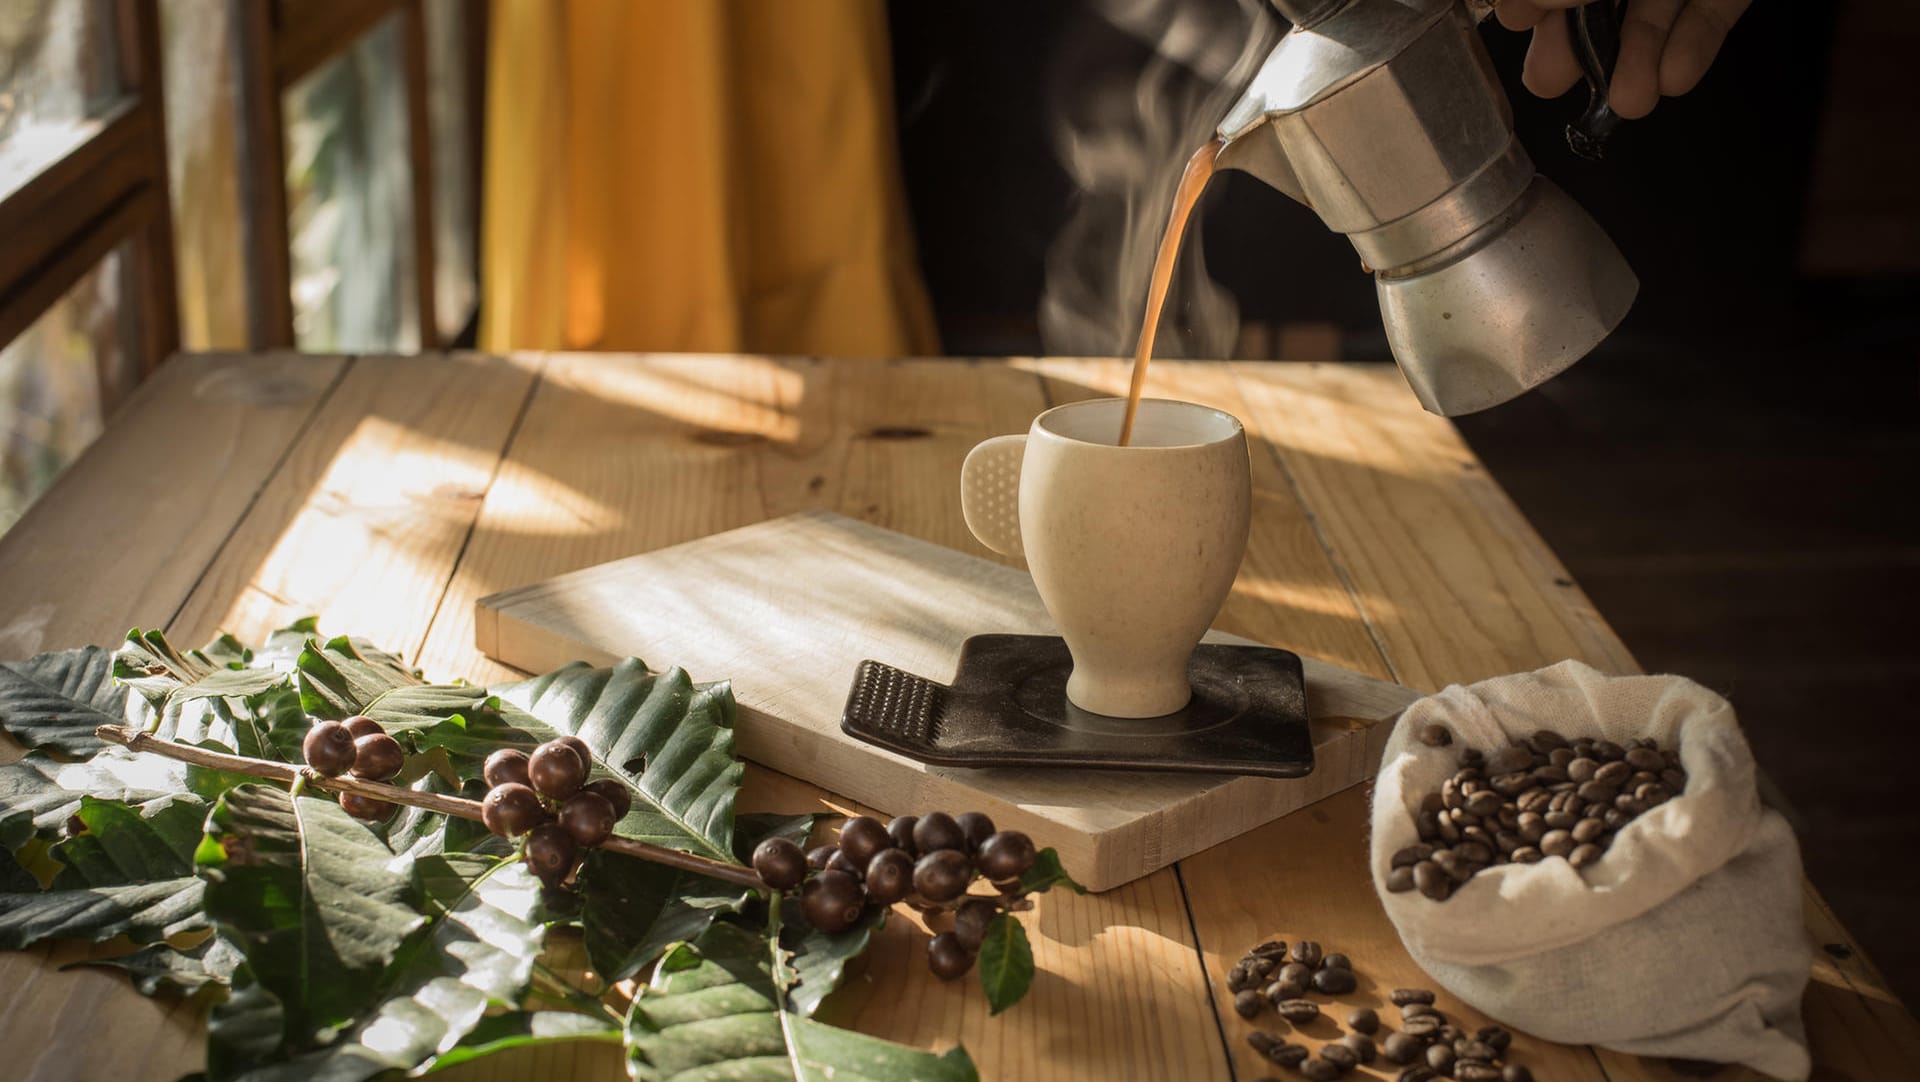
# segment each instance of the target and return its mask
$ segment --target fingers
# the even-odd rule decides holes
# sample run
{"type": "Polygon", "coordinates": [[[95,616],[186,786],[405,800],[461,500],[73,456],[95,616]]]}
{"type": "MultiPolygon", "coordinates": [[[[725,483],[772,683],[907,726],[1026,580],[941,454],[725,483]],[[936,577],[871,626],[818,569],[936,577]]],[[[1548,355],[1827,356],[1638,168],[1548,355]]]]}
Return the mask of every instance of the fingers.
{"type": "Polygon", "coordinates": [[[1671,96],[1687,93],[1698,83],[1714,60],[1729,30],[1750,4],[1750,0],[1692,0],[1678,16],[1666,41],[1658,71],[1658,89],[1661,94],[1671,96]]]}
{"type": "Polygon", "coordinates": [[[1547,0],[1536,3],[1531,0],[1499,0],[1495,7],[1495,15],[1506,29],[1517,31],[1531,28],[1541,21],[1545,14],[1542,6],[1547,0]]]}
{"type": "Polygon", "coordinates": [[[1620,52],[1610,81],[1609,100],[1612,110],[1621,117],[1632,119],[1646,116],[1657,105],[1661,90],[1660,77],[1662,53],[1685,0],[1632,0],[1620,29],[1620,52]]]}
{"type": "Polygon", "coordinates": [[[1556,11],[1535,26],[1523,69],[1523,84],[1535,95],[1545,98],[1559,97],[1581,80],[1582,74],[1573,53],[1566,18],[1556,11]]]}

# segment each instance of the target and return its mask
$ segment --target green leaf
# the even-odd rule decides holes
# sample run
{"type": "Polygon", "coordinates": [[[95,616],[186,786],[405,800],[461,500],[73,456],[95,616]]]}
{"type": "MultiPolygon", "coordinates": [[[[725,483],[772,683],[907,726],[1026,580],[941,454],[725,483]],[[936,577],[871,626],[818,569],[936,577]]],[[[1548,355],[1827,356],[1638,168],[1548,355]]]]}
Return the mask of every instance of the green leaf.
{"type": "Polygon", "coordinates": [[[661,959],[647,993],[633,1000],[626,1027],[629,1074],[639,1082],[690,1078],[793,1079],[802,1082],[900,1082],[977,1082],[978,1074],[963,1048],[937,1055],[823,1024],[794,1012],[787,998],[796,976],[779,941],[778,920],[765,936],[728,923],[715,923],[693,943],[676,946],[661,959]]]}
{"type": "Polygon", "coordinates": [[[96,726],[126,724],[127,689],[114,684],[112,652],[89,645],[79,649],[39,654],[26,661],[0,663],[0,726],[27,748],[46,748],[79,758],[89,757],[107,746],[93,735],[96,726]]]}
{"type": "MultiPolygon", "coordinates": [[[[796,918],[787,930],[788,946],[793,952],[792,967],[798,979],[789,996],[789,1003],[794,1013],[810,1017],[816,1012],[826,996],[840,986],[847,965],[867,949],[873,935],[883,926],[889,911],[887,907],[874,906],[869,909],[853,927],[838,933],[828,934],[812,928],[796,918]]],[[[797,914],[797,899],[788,898],[789,912],[797,914]]]]}
{"type": "MultiPolygon", "coordinates": [[[[738,911],[753,889],[603,849],[590,850],[578,878],[584,942],[592,968],[610,983],[627,979],[655,960],[670,944],[696,938],[721,912],[738,911]]],[[[767,836],[781,836],[797,842],[806,837],[815,816],[748,815],[740,817],[740,848],[748,852],[767,836]]]]}
{"type": "Polygon", "coordinates": [[[51,840],[60,836],[69,818],[79,810],[83,796],[122,802],[143,808],[176,800],[187,788],[185,764],[155,756],[143,756],[112,747],[81,763],[61,763],[40,752],[31,752],[16,763],[0,765],[0,846],[15,851],[35,836],[51,840]]]}
{"type": "Polygon", "coordinates": [[[1038,852],[1033,863],[1020,879],[1020,892],[1025,894],[1044,893],[1056,886],[1063,886],[1079,894],[1086,894],[1085,888],[1073,880],[1066,872],[1055,850],[1047,847],[1038,852]]]}
{"type": "MultiPolygon", "coordinates": [[[[501,698],[557,732],[578,735],[613,776],[625,782],[633,793],[633,809],[616,829],[629,837],[722,860],[735,861],[732,844],[735,799],[745,768],[733,755],[733,698],[727,684],[695,685],[683,669],[650,672],[642,661],[629,658],[606,670],[576,664],[523,683],[497,690],[501,698]]],[[[508,710],[505,720],[525,728],[523,720],[508,710]]]]}
{"type": "Polygon", "coordinates": [[[247,970],[284,1013],[284,1045],[299,1051],[328,1041],[376,1001],[385,968],[404,942],[425,922],[415,909],[419,895],[408,856],[395,857],[373,833],[328,800],[290,795],[267,786],[249,785],[226,792],[207,819],[206,834],[194,861],[206,883],[205,912],[247,958],[247,970]]]}
{"type": "Polygon", "coordinates": [[[990,1014],[997,1014],[1018,1002],[1028,992],[1035,974],[1033,955],[1023,926],[1010,913],[999,913],[990,923],[978,953],[980,979],[990,1007],[990,1014]]]}
{"type": "Polygon", "coordinates": [[[463,686],[429,686],[398,657],[361,640],[341,637],[324,643],[309,641],[296,660],[303,709],[314,717],[337,720],[364,713],[392,731],[426,727],[485,699],[485,690],[463,686]]]}
{"type": "Polygon", "coordinates": [[[580,1041],[619,1044],[622,1040],[622,1028],[605,1018],[566,1011],[513,1011],[484,1018],[460,1043],[415,1071],[416,1075],[435,1073],[492,1054],[517,1049],[580,1041]]]}
{"type": "MultiPolygon", "coordinates": [[[[14,889],[0,894],[0,948],[20,949],[47,938],[67,938],[98,942],[123,934],[140,944],[208,926],[202,911],[202,884],[193,877],[191,860],[206,807],[188,796],[153,803],[144,810],[122,802],[81,796],[72,813],[84,830],[51,846],[49,856],[63,866],[43,892],[14,889]]],[[[15,880],[8,886],[25,888],[15,880]]]]}
{"type": "Polygon", "coordinates": [[[230,983],[242,957],[233,946],[219,936],[211,936],[193,948],[180,949],[165,943],[158,943],[121,957],[83,960],[62,968],[85,967],[101,967],[119,969],[128,972],[135,988],[143,994],[151,996],[164,992],[190,994],[209,986],[224,986],[230,983]]]}
{"type": "Polygon", "coordinates": [[[452,1050],[482,1021],[488,1008],[518,1005],[544,941],[543,928],[535,917],[541,886],[518,861],[455,856],[423,858],[415,866],[420,885],[436,918],[427,937],[408,943],[381,984],[381,1002],[342,1039],[320,1050],[278,1063],[261,1065],[234,1076],[249,1081],[321,1079],[331,1082],[356,1082],[390,1070],[411,1071],[452,1050]]]}
{"type": "Polygon", "coordinates": [[[179,650],[159,632],[134,630],[114,659],[114,674],[139,692],[155,716],[147,728],[161,738],[193,745],[211,740],[249,757],[287,760],[297,757],[297,746],[306,726],[305,715],[288,702],[293,693],[291,677],[271,667],[244,667],[252,653],[226,635],[202,650],[179,650]]]}

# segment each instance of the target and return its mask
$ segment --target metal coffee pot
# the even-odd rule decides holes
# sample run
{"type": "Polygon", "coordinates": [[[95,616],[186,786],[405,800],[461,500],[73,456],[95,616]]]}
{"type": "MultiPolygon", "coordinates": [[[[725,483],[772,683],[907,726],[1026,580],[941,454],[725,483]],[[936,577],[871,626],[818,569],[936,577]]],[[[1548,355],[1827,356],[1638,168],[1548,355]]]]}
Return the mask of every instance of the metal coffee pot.
{"type": "MultiPolygon", "coordinates": [[[[1404,376],[1426,409],[1446,416],[1469,413],[1504,402],[1558,374],[1593,349],[1623,318],[1637,293],[1637,279],[1605,232],[1559,188],[1540,175],[1514,135],[1511,110],[1476,28],[1492,7],[1483,0],[1273,0],[1295,27],[1281,38],[1244,94],[1217,127],[1224,146],[1216,166],[1246,171],[1313,209],[1328,227],[1347,236],[1374,277],[1387,337],[1404,376]]],[[[1569,133],[1577,148],[1594,155],[1612,119],[1601,100],[1569,133]]]]}

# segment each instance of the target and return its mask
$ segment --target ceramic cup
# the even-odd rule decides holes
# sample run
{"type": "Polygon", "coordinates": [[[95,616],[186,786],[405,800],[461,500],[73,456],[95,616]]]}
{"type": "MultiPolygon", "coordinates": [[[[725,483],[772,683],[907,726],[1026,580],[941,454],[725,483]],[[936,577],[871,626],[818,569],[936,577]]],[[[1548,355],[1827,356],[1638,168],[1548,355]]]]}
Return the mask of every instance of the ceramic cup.
{"type": "Polygon", "coordinates": [[[1106,398],[1061,406],[1039,414],[1026,435],[992,438],[971,450],[962,472],[963,511],[970,530],[996,553],[1025,556],[1040,597],[1074,659],[1066,696],[1079,709],[1120,719],[1159,717],[1181,710],[1191,698],[1187,662],[1231,588],[1248,539],[1251,502],[1249,457],[1243,425],[1228,413],[1187,402],[1142,400],[1130,446],[1117,446],[1125,401],[1106,398]]]}

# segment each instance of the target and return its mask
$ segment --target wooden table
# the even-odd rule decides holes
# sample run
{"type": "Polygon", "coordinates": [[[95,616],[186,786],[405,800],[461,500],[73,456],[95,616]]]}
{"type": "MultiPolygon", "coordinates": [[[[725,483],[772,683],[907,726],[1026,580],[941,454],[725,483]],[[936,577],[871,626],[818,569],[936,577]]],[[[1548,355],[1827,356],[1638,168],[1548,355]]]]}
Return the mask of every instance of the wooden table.
{"type": "MultiPolygon", "coordinates": [[[[1125,370],[1110,360],[839,362],[732,357],[561,355],[366,358],[179,356],[152,377],[93,449],[0,542],[0,657],[118,639],[129,626],[162,627],[177,641],[201,641],[224,628],[252,641],[290,618],[317,612],[324,628],[371,636],[442,678],[498,679],[512,675],[473,649],[473,600],[506,587],[803,509],[827,508],[975,553],[957,502],[962,456],[981,437],[1019,431],[1048,404],[1123,390],[1125,370]]],[[[1632,657],[1447,421],[1423,413],[1390,367],[1163,362],[1153,392],[1214,404],[1244,418],[1254,439],[1255,518],[1249,551],[1221,627],[1426,690],[1575,657],[1612,671],[1636,671],[1632,657]]],[[[1380,987],[1429,984],[1405,956],[1372,893],[1365,866],[1365,792],[1356,789],[1098,897],[1047,896],[1029,918],[1040,974],[1026,1003],[992,1020],[975,982],[937,983],[923,964],[924,932],[907,919],[892,920],[857,974],[826,1008],[828,1019],[913,1045],[964,1043],[987,1079],[1254,1079],[1277,1073],[1251,1052],[1221,984],[1225,966],[1263,937],[1313,937],[1349,954],[1380,987]]],[[[55,969],[79,950],[0,955],[0,1038],[11,1077],[171,1079],[201,1063],[197,1012],[136,995],[117,974],[55,969]]],[[[1823,1079],[1912,1079],[1920,1062],[1920,1031],[1810,885],[1806,921],[1819,950],[1805,1009],[1823,1079]]],[[[1555,1080],[1679,1078],[1662,1064],[1520,1038],[1516,1057],[1555,1080]]],[[[464,1077],[621,1077],[617,1055],[602,1048],[482,1062],[464,1077]]],[[[741,809],[852,811],[851,805],[798,780],[755,769],[741,809]]]]}

